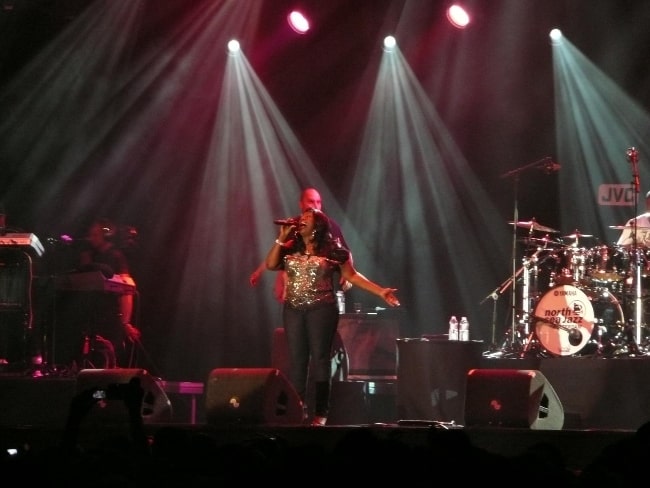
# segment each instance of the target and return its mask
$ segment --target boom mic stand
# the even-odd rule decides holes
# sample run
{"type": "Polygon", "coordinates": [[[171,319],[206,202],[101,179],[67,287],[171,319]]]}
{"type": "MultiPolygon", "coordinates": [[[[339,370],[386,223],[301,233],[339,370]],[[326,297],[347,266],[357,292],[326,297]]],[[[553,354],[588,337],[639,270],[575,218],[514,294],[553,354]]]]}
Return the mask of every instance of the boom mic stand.
{"type": "MultiPolygon", "coordinates": [[[[546,172],[549,173],[555,170],[554,164],[551,157],[548,156],[541,159],[512,170],[501,175],[501,178],[506,178],[513,177],[513,193],[514,197],[513,210],[513,227],[511,257],[512,272],[510,280],[512,284],[511,293],[511,304],[510,308],[511,320],[511,348],[515,345],[517,329],[516,310],[516,287],[515,285],[517,277],[517,260],[516,251],[518,219],[518,191],[519,175],[525,171],[532,169],[542,169],[546,172]]],[[[524,332],[528,335],[528,329],[524,332]]]]}
{"type": "Polygon", "coordinates": [[[496,335],[497,302],[499,297],[511,286],[514,290],[514,281],[521,273],[525,269],[525,265],[521,267],[515,271],[514,278],[510,276],[501,284],[486,296],[479,304],[483,304],[490,297],[493,301],[492,326],[491,330],[492,334],[491,343],[491,349],[496,349],[496,335]]]}

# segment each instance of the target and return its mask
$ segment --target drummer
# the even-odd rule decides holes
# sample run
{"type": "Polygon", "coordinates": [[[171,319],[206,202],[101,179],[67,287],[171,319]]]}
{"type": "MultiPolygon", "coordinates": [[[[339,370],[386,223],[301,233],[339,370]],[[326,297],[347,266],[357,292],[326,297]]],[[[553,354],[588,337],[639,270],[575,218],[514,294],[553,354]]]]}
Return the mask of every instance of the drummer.
{"type": "Polygon", "coordinates": [[[645,247],[650,248],[650,191],[647,192],[645,199],[645,212],[627,221],[616,244],[619,246],[630,247],[634,245],[634,230],[636,227],[637,233],[637,240],[636,245],[639,247],[645,247]]]}

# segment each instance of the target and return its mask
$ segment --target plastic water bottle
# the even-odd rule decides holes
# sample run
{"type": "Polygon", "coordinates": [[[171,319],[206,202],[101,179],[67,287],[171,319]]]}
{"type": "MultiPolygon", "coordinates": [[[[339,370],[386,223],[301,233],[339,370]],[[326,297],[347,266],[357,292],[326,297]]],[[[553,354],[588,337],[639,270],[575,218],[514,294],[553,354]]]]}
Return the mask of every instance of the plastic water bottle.
{"type": "Polygon", "coordinates": [[[469,322],[467,318],[468,317],[463,316],[460,321],[458,337],[458,340],[463,341],[469,341],[469,322]]]}
{"type": "Polygon", "coordinates": [[[451,340],[457,341],[459,338],[459,326],[458,321],[456,316],[452,315],[450,318],[449,322],[449,326],[448,339],[451,340]]]}
{"type": "Polygon", "coordinates": [[[343,291],[337,291],[336,294],[337,304],[339,312],[339,314],[345,314],[345,296],[343,291]]]}

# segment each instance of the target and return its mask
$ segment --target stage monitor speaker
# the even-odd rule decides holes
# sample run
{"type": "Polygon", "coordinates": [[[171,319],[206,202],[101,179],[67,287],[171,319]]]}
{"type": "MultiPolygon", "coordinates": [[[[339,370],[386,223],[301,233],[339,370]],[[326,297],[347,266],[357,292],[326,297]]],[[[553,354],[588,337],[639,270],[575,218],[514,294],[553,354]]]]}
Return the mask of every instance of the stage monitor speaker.
{"type": "Polygon", "coordinates": [[[209,424],[264,425],[296,425],[302,423],[302,406],[299,396],[294,388],[280,370],[275,368],[217,368],[210,372],[207,384],[206,395],[206,419],[209,424]]]}
{"type": "Polygon", "coordinates": [[[75,394],[91,389],[105,397],[102,401],[96,402],[88,416],[88,422],[100,425],[109,426],[113,424],[123,424],[128,423],[128,411],[122,397],[123,389],[133,378],[137,378],[144,391],[142,406],[142,415],[144,423],[164,423],[172,420],[172,407],[169,399],[159,383],[144,369],[132,368],[114,368],[110,369],[84,369],[78,372],[75,394]]]}
{"type": "Polygon", "coordinates": [[[492,369],[471,369],[467,375],[465,402],[465,426],[487,426],[525,428],[544,430],[561,430],[564,423],[564,413],[562,405],[552,386],[539,370],[492,369]]]}

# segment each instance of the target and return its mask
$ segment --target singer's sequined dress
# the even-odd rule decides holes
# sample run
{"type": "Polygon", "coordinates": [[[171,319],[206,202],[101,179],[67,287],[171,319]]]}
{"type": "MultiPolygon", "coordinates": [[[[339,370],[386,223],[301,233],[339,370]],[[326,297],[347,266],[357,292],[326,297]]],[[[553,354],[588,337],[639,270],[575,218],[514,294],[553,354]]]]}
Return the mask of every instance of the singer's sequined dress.
{"type": "Polygon", "coordinates": [[[334,281],[333,276],[338,269],[338,265],[325,257],[302,254],[292,254],[285,257],[285,268],[287,275],[286,302],[292,307],[298,309],[308,309],[327,304],[336,304],[333,288],[334,281]]]}

